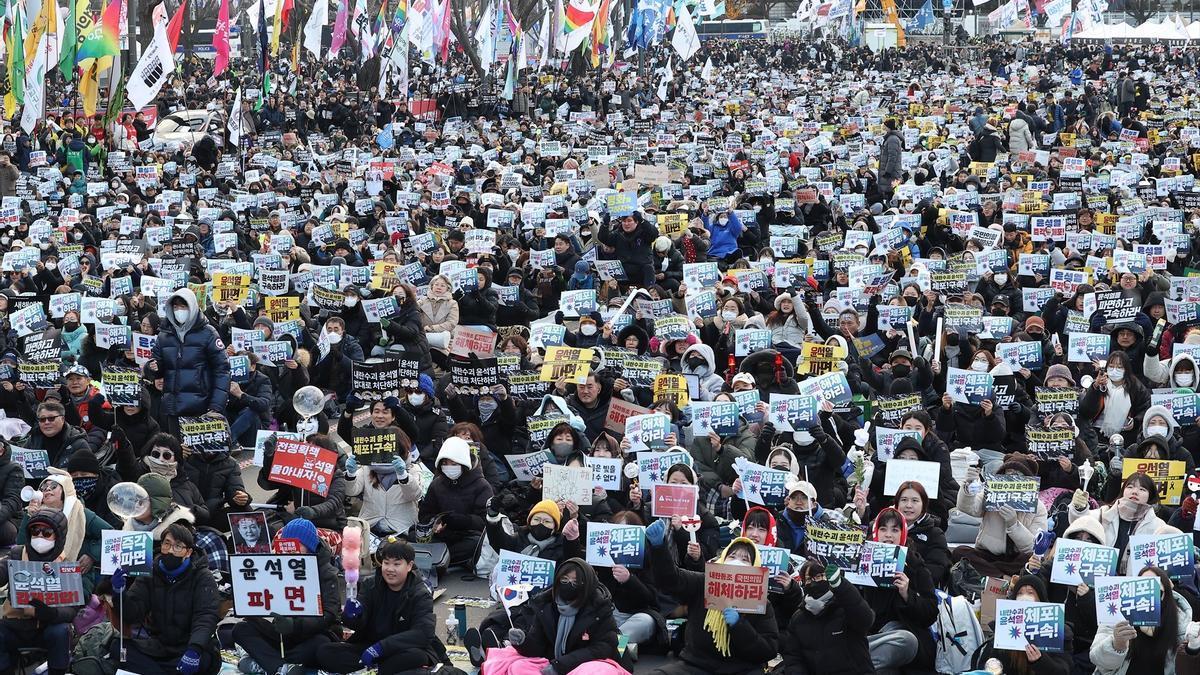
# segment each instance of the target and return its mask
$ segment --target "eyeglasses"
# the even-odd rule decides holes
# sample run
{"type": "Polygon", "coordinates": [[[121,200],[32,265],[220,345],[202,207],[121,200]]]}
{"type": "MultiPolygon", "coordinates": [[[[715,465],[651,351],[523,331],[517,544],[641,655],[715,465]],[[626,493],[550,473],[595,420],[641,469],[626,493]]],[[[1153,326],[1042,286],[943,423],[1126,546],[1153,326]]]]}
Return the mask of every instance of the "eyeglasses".
{"type": "Polygon", "coordinates": [[[150,450],[149,455],[153,458],[169,462],[174,460],[173,450],[160,450],[156,448],[150,450]]]}
{"type": "Polygon", "coordinates": [[[181,543],[168,541],[164,540],[160,546],[160,551],[164,553],[173,553],[179,555],[185,554],[189,551],[190,547],[181,543]]]}
{"type": "Polygon", "coordinates": [[[44,527],[34,527],[29,530],[30,536],[36,538],[55,538],[57,533],[53,529],[44,527]]]}
{"type": "Polygon", "coordinates": [[[46,423],[51,422],[63,416],[61,415],[52,415],[48,416],[39,416],[36,420],[40,423],[46,423]]]}

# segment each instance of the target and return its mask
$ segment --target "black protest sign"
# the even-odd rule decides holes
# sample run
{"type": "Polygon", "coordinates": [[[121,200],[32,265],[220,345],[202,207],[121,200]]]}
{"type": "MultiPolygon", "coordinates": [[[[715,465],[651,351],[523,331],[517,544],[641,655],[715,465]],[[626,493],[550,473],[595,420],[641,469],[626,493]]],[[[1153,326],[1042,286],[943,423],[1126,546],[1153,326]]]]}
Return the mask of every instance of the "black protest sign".
{"type": "Polygon", "coordinates": [[[506,375],[507,386],[509,395],[516,400],[536,400],[549,393],[552,382],[541,381],[539,370],[525,370],[510,373],[506,375]]]}
{"type": "Polygon", "coordinates": [[[27,359],[33,361],[47,361],[58,360],[61,355],[63,344],[59,331],[51,329],[42,332],[29,334],[19,339],[20,352],[27,359]]]}
{"type": "Polygon", "coordinates": [[[498,363],[495,357],[483,359],[474,359],[467,361],[452,358],[451,365],[451,382],[460,393],[471,395],[484,393],[499,382],[499,374],[498,363]]]}
{"type": "Polygon", "coordinates": [[[332,290],[316,284],[314,284],[309,288],[311,301],[320,309],[335,310],[339,310],[344,307],[344,296],[340,291],[332,290]]]}
{"type": "Polygon", "coordinates": [[[141,387],[139,370],[132,368],[124,368],[110,367],[102,370],[102,379],[106,396],[110,404],[116,406],[141,406],[141,387]]]}
{"type": "Polygon", "coordinates": [[[879,396],[875,402],[875,409],[882,424],[892,427],[898,427],[904,415],[911,411],[919,409],[921,405],[920,396],[916,394],[902,394],[891,396],[879,396]]]}
{"type": "Polygon", "coordinates": [[[1072,387],[1035,387],[1035,398],[1039,415],[1044,416],[1061,412],[1075,415],[1079,406],[1080,390],[1072,387]]]}
{"type": "Polygon", "coordinates": [[[1121,291],[1096,292],[1096,311],[1103,315],[1105,324],[1112,324],[1132,322],[1140,310],[1140,304],[1137,297],[1124,297],[1121,291]]]}
{"type": "Polygon", "coordinates": [[[352,380],[353,390],[359,399],[366,401],[378,401],[390,397],[399,397],[402,390],[400,362],[395,360],[364,363],[354,363],[352,369],[352,380]]]}
{"type": "Polygon", "coordinates": [[[377,429],[371,428],[356,428],[354,431],[352,448],[355,457],[360,464],[383,463],[390,463],[397,455],[399,451],[399,444],[395,430],[390,428],[377,429]]]}
{"type": "Polygon", "coordinates": [[[61,383],[60,365],[57,359],[50,361],[34,361],[23,359],[19,361],[19,380],[37,389],[56,389],[61,383]]]}
{"type": "Polygon", "coordinates": [[[182,444],[194,452],[229,452],[231,444],[229,425],[224,419],[203,417],[180,417],[180,440],[182,444]]]}
{"type": "Polygon", "coordinates": [[[1016,399],[1016,391],[1015,376],[1011,375],[1006,375],[1002,376],[998,375],[993,377],[993,390],[994,404],[1001,409],[1010,409],[1015,405],[1016,399]]]}

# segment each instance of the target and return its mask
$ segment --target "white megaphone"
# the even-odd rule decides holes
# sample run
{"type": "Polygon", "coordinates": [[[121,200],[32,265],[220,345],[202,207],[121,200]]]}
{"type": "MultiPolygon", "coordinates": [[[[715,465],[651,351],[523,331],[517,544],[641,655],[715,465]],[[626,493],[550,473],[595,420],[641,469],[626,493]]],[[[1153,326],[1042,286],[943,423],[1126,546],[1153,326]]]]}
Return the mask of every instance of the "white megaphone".
{"type": "Polygon", "coordinates": [[[41,491],[27,485],[28,486],[23,487],[20,495],[22,500],[28,503],[36,501],[38,502],[42,501],[44,496],[41,491]]]}

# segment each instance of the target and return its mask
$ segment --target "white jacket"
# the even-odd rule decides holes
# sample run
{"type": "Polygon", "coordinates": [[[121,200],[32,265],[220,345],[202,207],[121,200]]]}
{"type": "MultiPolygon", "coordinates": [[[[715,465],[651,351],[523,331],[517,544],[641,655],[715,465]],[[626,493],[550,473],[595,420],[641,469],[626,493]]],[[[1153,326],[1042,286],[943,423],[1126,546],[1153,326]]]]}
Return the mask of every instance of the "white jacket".
{"type": "MultiPolygon", "coordinates": [[[[1096,668],[1095,675],[1127,675],[1130,664],[1128,660],[1129,648],[1124,652],[1117,652],[1113,645],[1112,635],[1113,625],[1100,625],[1092,642],[1089,659],[1096,668]]],[[[1192,615],[1190,606],[1182,596],[1173,591],[1172,593],[1178,612],[1177,630],[1180,644],[1186,644],[1186,637],[1192,615]]],[[[1155,672],[1161,675],[1176,675],[1176,656],[1173,650],[1164,661],[1163,669],[1155,672]]]]}
{"type": "MultiPolygon", "coordinates": [[[[1116,504],[1103,506],[1095,510],[1077,510],[1073,507],[1069,507],[1068,514],[1069,522],[1073,523],[1085,517],[1094,519],[1099,522],[1104,533],[1104,539],[1100,543],[1106,546],[1114,546],[1117,540],[1119,522],[1120,518],[1116,504]]],[[[1167,524],[1159,518],[1151,507],[1130,529],[1129,536],[1157,534],[1179,534],[1180,530],[1167,524]]],[[[1136,574],[1136,571],[1127,573],[1128,548],[1122,554],[1119,562],[1118,573],[1123,574],[1136,574]]]]}
{"type": "Polygon", "coordinates": [[[346,496],[361,496],[363,503],[359,514],[373,529],[377,523],[383,529],[396,533],[406,533],[418,520],[418,503],[422,495],[421,482],[411,472],[405,482],[398,481],[386,490],[372,484],[370,467],[363,466],[358,469],[353,478],[346,481],[346,496]]]}

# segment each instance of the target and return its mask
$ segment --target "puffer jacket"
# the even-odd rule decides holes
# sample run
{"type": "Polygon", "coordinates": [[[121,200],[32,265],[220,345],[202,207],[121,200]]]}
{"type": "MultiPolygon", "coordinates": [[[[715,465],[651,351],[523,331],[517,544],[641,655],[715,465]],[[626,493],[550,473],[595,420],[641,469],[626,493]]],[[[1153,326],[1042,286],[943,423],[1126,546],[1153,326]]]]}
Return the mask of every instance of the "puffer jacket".
{"type": "MultiPolygon", "coordinates": [[[[1087,519],[1097,521],[1104,535],[1100,543],[1106,546],[1115,546],[1117,542],[1120,517],[1118,505],[1125,499],[1121,498],[1116,503],[1093,510],[1069,508],[1068,518],[1073,528],[1077,522],[1087,519]]],[[[1128,536],[1145,535],[1178,534],[1180,530],[1167,524],[1150,508],[1131,526],[1128,536]]],[[[1137,571],[1127,571],[1128,561],[1128,546],[1120,555],[1118,574],[1135,574],[1137,571]]],[[[1095,527],[1089,527],[1088,532],[1095,532],[1095,527]]]]}
{"type": "Polygon", "coordinates": [[[60,468],[65,468],[66,464],[74,453],[81,450],[94,453],[95,449],[91,447],[86,434],[77,427],[65,424],[58,436],[49,439],[43,435],[39,427],[35,425],[29,435],[20,440],[16,444],[21,447],[28,449],[43,449],[49,451],[49,465],[60,468]]]}
{"type": "Polygon", "coordinates": [[[216,515],[228,501],[232,499],[235,493],[246,491],[238,463],[226,453],[219,454],[211,458],[211,461],[194,452],[187,460],[179,465],[179,471],[186,475],[189,482],[196,486],[210,514],[216,515]]]}
{"type": "Polygon", "coordinates": [[[442,515],[448,529],[456,532],[483,531],[486,523],[484,517],[487,502],[493,495],[492,487],[485,479],[477,461],[474,467],[464,472],[457,481],[450,479],[439,471],[429,486],[426,494],[419,507],[419,522],[430,522],[435,516],[442,515]]]}
{"type": "Polygon", "coordinates": [[[374,531],[376,526],[388,532],[405,533],[418,521],[418,503],[421,497],[421,485],[415,476],[410,475],[404,482],[397,481],[385,490],[378,484],[373,484],[370,467],[364,466],[358,468],[357,472],[346,478],[346,496],[351,497],[361,497],[362,505],[359,516],[368,522],[374,531]]]}
{"type": "MultiPolygon", "coordinates": [[[[341,530],[346,525],[346,516],[344,507],[346,484],[341,469],[335,468],[327,495],[323,497],[299,488],[272,482],[268,478],[274,457],[272,453],[269,459],[264,458],[264,464],[259,473],[257,482],[262,489],[276,491],[268,502],[281,506],[291,503],[313,508],[315,515],[310,519],[319,528],[341,530]]],[[[292,514],[287,514],[281,511],[277,515],[286,522],[296,517],[292,514]]]]}
{"type": "Polygon", "coordinates": [[[1009,153],[1016,153],[1031,150],[1035,150],[1037,146],[1036,140],[1031,131],[1028,123],[1022,117],[1016,117],[1009,123],[1009,153]]]}
{"type": "Polygon", "coordinates": [[[188,304],[189,318],[181,323],[176,321],[173,312],[168,311],[166,321],[169,325],[159,332],[152,354],[153,360],[157,361],[164,380],[164,392],[161,412],[167,416],[199,416],[210,411],[225,414],[229,393],[230,369],[225,347],[214,328],[209,325],[199,309],[194,293],[185,287],[172,294],[167,306],[178,297],[188,304]]]}
{"type": "Polygon", "coordinates": [[[406,305],[401,307],[397,315],[385,321],[384,331],[393,344],[404,348],[406,357],[415,357],[419,360],[421,371],[432,372],[432,363],[429,345],[423,327],[420,311],[414,305],[406,305]]]}
{"type": "Polygon", "coordinates": [[[452,297],[439,298],[427,296],[418,301],[422,322],[429,332],[450,332],[459,324],[459,305],[452,297]]]}
{"type": "Polygon", "coordinates": [[[832,589],[834,600],[820,615],[814,615],[802,607],[793,614],[780,646],[783,658],[782,675],[856,675],[873,672],[867,638],[875,619],[873,610],[850,582],[843,581],[832,589]]]}
{"type": "Polygon", "coordinates": [[[215,580],[202,553],[195,550],[188,562],[189,567],[172,581],[165,572],[156,557],[151,577],[130,578],[125,592],[114,595],[113,602],[130,625],[143,625],[150,637],[136,639],[140,650],[149,657],[165,659],[177,659],[190,647],[203,651],[210,648],[218,620],[219,596],[215,580]]]}
{"type": "Polygon", "coordinates": [[[398,593],[399,598],[391,598],[385,603],[381,598],[391,592],[383,579],[381,571],[377,570],[372,577],[361,582],[357,597],[363,606],[362,614],[356,619],[345,619],[344,624],[356,631],[350,639],[353,644],[368,645],[380,642],[383,660],[400,651],[418,650],[425,651],[432,663],[440,663],[446,660],[445,648],[436,635],[436,620],[431,593],[419,575],[410,573],[398,593]],[[394,606],[395,610],[390,617],[382,614],[385,606],[394,606]]]}
{"type": "Polygon", "coordinates": [[[715,356],[711,346],[704,344],[693,344],[686,349],[681,360],[683,364],[682,373],[689,383],[696,383],[700,401],[712,401],[721,391],[724,385],[724,380],[716,372],[715,356]],[[705,363],[698,368],[694,369],[687,365],[688,357],[693,354],[697,354],[703,357],[705,363]]]}
{"type": "Polygon", "coordinates": [[[20,521],[25,512],[25,503],[21,496],[22,487],[26,486],[22,467],[15,462],[11,461],[11,452],[5,447],[0,456],[0,524],[6,521],[11,521],[15,527],[20,521]]]}
{"type": "MultiPolygon", "coordinates": [[[[1130,675],[1129,648],[1124,652],[1118,652],[1113,645],[1112,637],[1113,625],[1102,625],[1098,627],[1090,651],[1090,660],[1096,668],[1095,675],[1130,675]]],[[[1177,607],[1177,621],[1178,641],[1182,646],[1187,644],[1186,634],[1192,619],[1191,605],[1178,592],[1172,591],[1172,598],[1177,607]]],[[[1155,671],[1160,675],[1176,675],[1176,654],[1172,649],[1164,660],[1161,670],[1155,671]]]]}
{"type": "Polygon", "coordinates": [[[614,608],[608,589],[599,583],[592,568],[576,557],[569,562],[585,576],[578,582],[582,593],[588,593],[587,598],[579,609],[565,642],[562,657],[555,657],[559,615],[553,589],[543,591],[530,600],[529,624],[526,630],[526,639],[515,648],[522,656],[548,658],[556,673],[569,673],[589,662],[617,658],[618,629],[613,614],[614,608]]]}
{"type": "Polygon", "coordinates": [[[485,326],[494,331],[496,327],[496,317],[499,300],[496,292],[491,286],[491,272],[486,268],[477,268],[479,272],[485,275],[487,282],[479,288],[462,293],[457,299],[459,310],[459,325],[476,326],[485,326]]]}
{"type": "Polygon", "coordinates": [[[1036,534],[1047,528],[1047,509],[1041,500],[1036,500],[1036,511],[1032,513],[1018,512],[1012,526],[1008,527],[998,512],[984,512],[985,494],[982,489],[977,495],[966,489],[958,491],[957,509],[967,515],[983,519],[974,546],[995,555],[1006,555],[1009,539],[1019,553],[1028,553],[1032,551],[1036,534]]]}
{"type": "Polygon", "coordinates": [[[235,418],[242,409],[249,409],[257,416],[260,426],[266,428],[270,423],[272,410],[275,399],[275,394],[269,377],[260,370],[255,370],[246,383],[240,385],[242,395],[238,397],[232,397],[228,407],[230,419],[235,418]]]}

